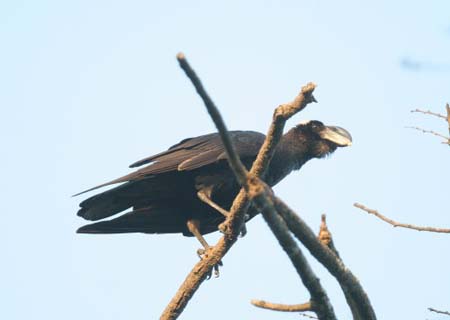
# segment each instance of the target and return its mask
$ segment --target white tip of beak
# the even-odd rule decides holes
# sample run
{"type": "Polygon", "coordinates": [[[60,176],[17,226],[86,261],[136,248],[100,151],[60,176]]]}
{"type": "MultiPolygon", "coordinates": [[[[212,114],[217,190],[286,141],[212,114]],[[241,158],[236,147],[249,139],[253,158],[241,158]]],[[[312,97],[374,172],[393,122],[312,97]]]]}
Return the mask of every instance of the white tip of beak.
{"type": "Polygon", "coordinates": [[[324,130],[320,133],[321,138],[332,142],[341,147],[351,146],[352,144],[352,138],[349,132],[346,130],[340,127],[334,126],[326,126],[324,130]]]}

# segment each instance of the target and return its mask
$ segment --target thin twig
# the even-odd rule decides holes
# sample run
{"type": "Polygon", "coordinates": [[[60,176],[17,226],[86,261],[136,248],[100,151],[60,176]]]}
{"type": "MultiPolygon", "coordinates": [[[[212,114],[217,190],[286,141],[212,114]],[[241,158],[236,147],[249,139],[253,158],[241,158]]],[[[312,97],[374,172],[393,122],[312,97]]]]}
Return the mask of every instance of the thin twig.
{"type": "Polygon", "coordinates": [[[251,303],[255,306],[261,308],[275,311],[288,312],[301,312],[312,311],[312,306],[311,302],[307,302],[302,304],[295,304],[291,305],[285,304],[273,303],[262,300],[251,300],[251,303]]]}
{"type": "Polygon", "coordinates": [[[443,135],[432,130],[427,130],[419,127],[409,126],[405,128],[407,128],[414,129],[423,132],[421,133],[431,134],[440,138],[446,139],[445,140],[445,141],[441,143],[450,145],[450,106],[447,102],[446,106],[446,109],[447,115],[445,116],[441,114],[430,111],[430,110],[426,111],[419,109],[411,110],[411,112],[417,112],[425,114],[432,115],[436,117],[444,119],[448,124],[449,137],[443,135]]]}
{"type": "Polygon", "coordinates": [[[450,317],[450,312],[446,311],[442,311],[429,307],[428,310],[432,312],[434,312],[440,314],[449,315],[450,317]]]}
{"type": "Polygon", "coordinates": [[[448,315],[450,316],[450,312],[446,311],[443,311],[435,309],[430,307],[431,308],[428,308],[429,311],[441,314],[448,315]]]}
{"type": "Polygon", "coordinates": [[[373,215],[386,222],[390,224],[394,227],[399,227],[411,229],[419,231],[424,231],[440,233],[450,233],[450,229],[443,228],[427,227],[417,226],[410,224],[397,222],[379,213],[377,210],[371,209],[363,205],[358,203],[354,203],[354,206],[368,213],[373,215]]]}
{"type": "Polygon", "coordinates": [[[441,114],[437,113],[435,113],[429,110],[425,111],[420,109],[414,109],[416,110],[411,110],[411,113],[419,113],[431,115],[447,120],[447,117],[441,114]]]}
{"type": "Polygon", "coordinates": [[[405,128],[414,129],[420,131],[423,133],[426,133],[434,135],[441,138],[445,139],[446,141],[442,143],[449,144],[450,144],[450,138],[434,131],[432,130],[428,130],[418,127],[412,126],[408,126],[405,128]]]}
{"type": "Polygon", "coordinates": [[[362,319],[369,320],[375,320],[376,316],[369,299],[359,281],[331,249],[321,243],[317,238],[314,233],[306,223],[280,199],[275,197],[274,201],[277,211],[286,222],[290,230],[295,236],[309,251],[336,279],[345,292],[348,292],[358,309],[358,313],[362,319]]]}

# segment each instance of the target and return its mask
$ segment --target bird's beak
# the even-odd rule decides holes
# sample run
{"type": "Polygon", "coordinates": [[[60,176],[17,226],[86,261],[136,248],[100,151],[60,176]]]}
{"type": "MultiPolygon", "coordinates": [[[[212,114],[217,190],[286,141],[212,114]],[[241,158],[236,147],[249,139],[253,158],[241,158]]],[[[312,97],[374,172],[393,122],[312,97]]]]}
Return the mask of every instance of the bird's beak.
{"type": "Polygon", "coordinates": [[[322,139],[332,142],[341,147],[350,146],[352,145],[352,138],[349,132],[346,130],[340,127],[334,126],[325,126],[324,128],[319,134],[322,139]]]}

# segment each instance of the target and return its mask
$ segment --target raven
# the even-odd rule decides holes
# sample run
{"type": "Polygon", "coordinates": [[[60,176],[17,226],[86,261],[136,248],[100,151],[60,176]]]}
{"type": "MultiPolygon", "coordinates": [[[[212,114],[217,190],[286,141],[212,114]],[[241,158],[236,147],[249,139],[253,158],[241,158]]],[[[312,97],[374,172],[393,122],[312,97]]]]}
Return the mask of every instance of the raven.
{"type": "MultiPolygon", "coordinates": [[[[86,225],[78,229],[78,233],[104,234],[137,232],[146,233],[181,233],[186,236],[195,236],[208,249],[208,245],[201,235],[216,231],[223,221],[232,203],[240,188],[228,164],[224,148],[218,132],[197,137],[185,139],[167,150],[134,163],[130,167],[146,166],[127,175],[82,192],[77,195],[105,186],[118,183],[123,183],[114,188],[91,197],[80,203],[79,215],[85,219],[94,221],[109,217],[130,208],[133,210],[113,219],[86,225]]],[[[321,158],[334,152],[337,148],[351,145],[352,139],[350,133],[342,128],[334,126],[325,126],[322,122],[314,120],[301,123],[284,134],[277,147],[264,179],[268,185],[273,186],[294,170],[298,170],[310,159],[321,158]]],[[[250,168],[264,141],[265,135],[252,131],[229,131],[235,149],[244,165],[250,168]]],[[[248,212],[248,221],[258,213],[252,205],[248,212]]]]}

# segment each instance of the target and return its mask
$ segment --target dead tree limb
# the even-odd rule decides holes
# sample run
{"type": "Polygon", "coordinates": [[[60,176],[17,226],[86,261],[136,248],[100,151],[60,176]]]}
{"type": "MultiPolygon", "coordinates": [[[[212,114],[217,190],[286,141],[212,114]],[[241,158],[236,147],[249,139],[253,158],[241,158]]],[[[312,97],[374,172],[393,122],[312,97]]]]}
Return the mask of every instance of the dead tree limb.
{"type": "Polygon", "coordinates": [[[251,303],[255,306],[261,308],[275,311],[288,312],[301,312],[312,311],[312,306],[311,302],[307,302],[302,304],[295,304],[291,305],[285,304],[273,303],[262,300],[252,300],[251,303]]]}
{"type": "MultiPolygon", "coordinates": [[[[193,295],[207,276],[212,267],[218,263],[236,241],[244,221],[244,217],[249,205],[249,200],[244,189],[241,189],[234,201],[228,217],[224,223],[224,235],[218,242],[207,256],[196,264],[166,308],[160,318],[161,320],[175,319],[179,316],[193,295]]],[[[202,98],[222,137],[227,134],[225,125],[220,125],[221,118],[212,101],[206,93],[200,81],[189,65],[183,54],[178,54],[177,58],[182,68],[193,83],[197,91],[202,98]]],[[[280,136],[277,141],[277,137],[267,137],[248,175],[249,176],[255,177],[255,172],[264,172],[272,156],[280,136]]],[[[315,84],[309,84],[304,87],[293,103],[287,105],[282,109],[287,111],[281,115],[291,114],[291,116],[302,109],[310,102],[314,101],[312,94],[315,84]]],[[[232,144],[227,145],[224,141],[224,145],[227,149],[227,154],[228,160],[232,159],[236,160],[235,164],[230,162],[230,167],[240,163],[239,157],[233,154],[232,144]]],[[[238,165],[232,169],[238,174],[237,178],[240,183],[244,182],[244,187],[249,179],[245,179],[246,172],[240,169],[238,165]]],[[[273,117],[279,121],[279,116],[273,117]]]]}
{"type": "Polygon", "coordinates": [[[379,213],[377,210],[371,209],[363,205],[358,203],[354,203],[354,206],[368,213],[373,215],[382,220],[386,222],[394,227],[398,227],[411,229],[419,231],[423,231],[441,233],[450,233],[450,229],[444,228],[427,227],[412,225],[413,224],[401,223],[397,222],[379,213]]]}

